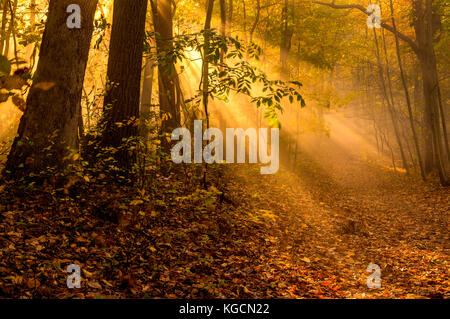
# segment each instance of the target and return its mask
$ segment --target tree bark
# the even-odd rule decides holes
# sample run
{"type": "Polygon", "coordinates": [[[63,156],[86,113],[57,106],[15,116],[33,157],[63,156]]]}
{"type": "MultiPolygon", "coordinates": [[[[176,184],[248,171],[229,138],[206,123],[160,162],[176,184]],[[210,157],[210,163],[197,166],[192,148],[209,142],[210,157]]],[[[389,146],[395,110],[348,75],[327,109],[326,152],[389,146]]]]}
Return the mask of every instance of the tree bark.
{"type": "Polygon", "coordinates": [[[412,133],[416,151],[416,153],[419,164],[421,175],[423,180],[426,180],[419,143],[415,127],[410,97],[406,80],[405,74],[403,68],[402,60],[400,50],[399,38],[398,36],[394,14],[393,2],[390,0],[390,7],[392,19],[392,24],[394,31],[395,40],[397,57],[403,86],[405,93],[405,97],[409,115],[410,125],[412,133]]]}
{"type": "Polygon", "coordinates": [[[140,107],[140,119],[139,123],[140,131],[140,135],[146,139],[148,134],[147,122],[150,118],[150,111],[153,89],[154,67],[154,60],[149,59],[145,67],[144,72],[144,78],[142,88],[140,107]]]}
{"type": "MultiPolygon", "coordinates": [[[[226,26],[227,20],[226,9],[226,5],[225,0],[220,0],[220,14],[221,20],[220,33],[222,37],[226,36],[226,26]]],[[[224,50],[221,50],[220,55],[220,64],[222,65],[224,62],[225,58],[225,54],[224,50]]]]}
{"type": "Polygon", "coordinates": [[[282,23],[283,27],[280,45],[280,51],[281,73],[281,78],[284,80],[290,79],[289,78],[288,55],[291,47],[291,43],[293,32],[289,27],[289,21],[288,23],[289,17],[289,0],[284,0],[284,6],[282,10],[282,23]]]}
{"type": "Polygon", "coordinates": [[[425,170],[430,171],[433,167],[437,168],[442,185],[448,185],[449,183],[444,164],[443,159],[442,139],[439,120],[438,79],[436,59],[433,42],[432,5],[431,1],[416,0],[413,2],[414,14],[414,19],[413,23],[416,35],[418,46],[418,57],[421,67],[422,73],[425,104],[425,121],[428,128],[427,141],[425,141],[429,147],[426,148],[425,165],[425,170]]]}
{"type": "Polygon", "coordinates": [[[177,75],[173,61],[168,60],[169,54],[173,49],[173,14],[170,0],[150,0],[151,4],[155,31],[157,33],[156,40],[157,52],[159,57],[167,58],[159,62],[158,71],[159,97],[161,124],[161,147],[163,152],[169,153],[171,144],[166,137],[176,128],[180,125],[180,105],[176,101],[176,83],[177,75]]]}
{"type": "MultiPolygon", "coordinates": [[[[116,148],[121,146],[124,140],[138,136],[138,127],[140,96],[140,84],[141,76],[147,5],[147,0],[114,0],[114,6],[107,75],[110,86],[104,100],[104,116],[105,124],[103,134],[103,145],[116,148]]],[[[116,159],[122,168],[129,168],[136,156],[130,156],[128,150],[122,150],[116,153],[116,159]]]]}
{"type": "Polygon", "coordinates": [[[233,0],[229,0],[228,10],[228,14],[227,31],[227,36],[231,36],[232,23],[233,11],[233,0]]]}
{"type": "Polygon", "coordinates": [[[49,166],[64,167],[66,163],[64,159],[67,154],[67,148],[78,150],[79,142],[78,136],[79,112],[85,71],[89,52],[93,29],[93,23],[97,2],[92,0],[50,0],[48,18],[41,45],[39,62],[33,83],[27,99],[27,107],[21,119],[17,136],[14,141],[7,162],[5,172],[8,177],[18,177],[39,172],[49,166]],[[66,20],[68,16],[66,9],[71,4],[77,4],[81,7],[82,24],[80,29],[70,29],[66,27],[66,20]]]}
{"type": "MultiPolygon", "coordinates": [[[[211,22],[214,3],[214,0],[207,0],[206,16],[204,30],[207,31],[205,34],[204,45],[203,57],[202,74],[202,87],[203,103],[206,120],[206,129],[208,129],[210,124],[209,121],[208,105],[209,99],[209,66],[210,44],[210,39],[208,33],[207,33],[211,28],[211,22]]],[[[203,172],[203,183],[205,190],[207,187],[207,164],[205,161],[203,172]]]]}

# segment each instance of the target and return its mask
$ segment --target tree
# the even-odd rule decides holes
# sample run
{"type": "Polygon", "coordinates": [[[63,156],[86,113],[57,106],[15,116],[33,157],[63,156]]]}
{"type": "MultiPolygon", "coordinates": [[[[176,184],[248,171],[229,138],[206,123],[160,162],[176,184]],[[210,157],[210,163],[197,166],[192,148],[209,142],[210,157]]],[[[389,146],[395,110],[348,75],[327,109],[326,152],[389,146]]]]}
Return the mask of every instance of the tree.
{"type": "Polygon", "coordinates": [[[405,73],[403,69],[402,59],[401,57],[399,39],[395,20],[394,15],[394,9],[392,0],[390,0],[390,9],[392,17],[391,19],[394,32],[396,47],[397,58],[400,70],[403,88],[404,88],[406,101],[410,123],[411,130],[412,132],[418,160],[421,174],[423,180],[427,179],[426,178],[424,169],[422,159],[419,143],[417,136],[416,130],[415,128],[410,96],[407,85],[405,73]]]}
{"type": "Polygon", "coordinates": [[[228,10],[227,25],[227,36],[231,36],[232,21],[233,17],[233,0],[229,0],[228,10]]]}
{"type": "MultiPolygon", "coordinates": [[[[210,43],[210,37],[209,33],[211,28],[211,23],[212,15],[214,4],[214,0],[208,0],[206,6],[206,17],[204,27],[204,48],[203,53],[202,76],[202,98],[206,120],[206,128],[209,129],[210,122],[209,121],[208,105],[210,92],[209,94],[209,60],[211,52],[210,43]]],[[[203,174],[203,184],[206,189],[207,187],[206,181],[207,169],[207,164],[205,163],[203,174]]]]}
{"type": "Polygon", "coordinates": [[[19,177],[32,173],[38,173],[50,165],[62,168],[66,165],[65,157],[68,153],[68,148],[78,150],[79,142],[77,131],[84,76],[88,57],[93,28],[93,23],[97,2],[93,0],[51,0],[49,4],[48,17],[42,41],[39,60],[34,80],[27,99],[27,106],[24,114],[21,119],[17,135],[13,143],[7,162],[5,172],[7,177],[19,177]],[[81,28],[70,28],[65,24],[71,13],[67,13],[68,5],[77,4],[81,10],[81,28]]]}
{"type": "MultiPolygon", "coordinates": [[[[111,36],[107,75],[109,86],[104,102],[104,118],[105,124],[103,134],[103,145],[116,148],[120,147],[125,140],[138,136],[138,127],[140,96],[140,86],[143,52],[144,46],[147,0],[135,0],[131,2],[124,0],[115,0],[111,36]]],[[[133,162],[134,157],[129,155],[128,150],[124,149],[116,153],[116,158],[122,168],[128,168],[133,162]]]]}
{"type": "Polygon", "coordinates": [[[170,144],[165,135],[170,133],[179,126],[180,120],[180,92],[177,92],[176,86],[177,76],[173,59],[171,53],[173,50],[173,11],[170,0],[150,0],[152,10],[154,27],[156,35],[156,41],[157,53],[159,58],[158,73],[159,97],[161,124],[161,146],[163,151],[169,153],[170,144]]]}
{"type": "MultiPolygon", "coordinates": [[[[425,157],[425,171],[429,172],[433,167],[437,168],[442,185],[448,185],[449,183],[443,160],[442,136],[440,126],[440,117],[444,116],[439,110],[438,77],[436,59],[434,48],[434,36],[437,29],[436,16],[433,12],[432,0],[413,0],[413,26],[415,30],[416,37],[415,39],[404,34],[397,30],[392,26],[384,22],[380,24],[381,27],[397,35],[399,39],[407,43],[416,55],[419,61],[421,69],[423,85],[423,90],[425,102],[425,119],[427,132],[425,144],[426,148],[425,157]]],[[[363,6],[355,4],[338,5],[333,2],[331,3],[314,1],[314,3],[327,6],[336,9],[356,9],[368,15],[370,15],[363,6]]]]}
{"type": "Polygon", "coordinates": [[[288,57],[291,46],[293,31],[289,26],[289,0],[284,0],[284,6],[282,10],[282,22],[283,28],[281,37],[280,48],[281,75],[282,79],[288,79],[289,77],[288,57]]]}

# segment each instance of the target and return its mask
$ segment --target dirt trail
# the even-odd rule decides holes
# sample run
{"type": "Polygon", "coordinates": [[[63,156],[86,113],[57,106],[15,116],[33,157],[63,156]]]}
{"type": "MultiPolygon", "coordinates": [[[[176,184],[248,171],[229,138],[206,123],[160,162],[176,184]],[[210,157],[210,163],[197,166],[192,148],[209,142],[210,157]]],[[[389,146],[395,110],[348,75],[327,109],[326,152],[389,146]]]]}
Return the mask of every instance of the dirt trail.
{"type": "Polygon", "coordinates": [[[268,259],[280,265],[281,278],[285,279],[281,286],[289,297],[331,297],[354,298],[371,297],[392,298],[413,297],[450,298],[449,269],[449,227],[450,191],[436,185],[421,183],[354,155],[336,152],[327,156],[321,153],[319,158],[326,158],[329,165],[323,166],[316,160],[306,154],[301,155],[295,168],[281,168],[278,174],[263,177],[255,167],[243,166],[230,168],[229,177],[232,181],[230,191],[236,200],[244,203],[247,209],[271,217],[267,231],[267,239],[276,245],[268,259]],[[366,283],[369,273],[365,270],[371,263],[381,266],[382,289],[368,289],[366,283]]]}

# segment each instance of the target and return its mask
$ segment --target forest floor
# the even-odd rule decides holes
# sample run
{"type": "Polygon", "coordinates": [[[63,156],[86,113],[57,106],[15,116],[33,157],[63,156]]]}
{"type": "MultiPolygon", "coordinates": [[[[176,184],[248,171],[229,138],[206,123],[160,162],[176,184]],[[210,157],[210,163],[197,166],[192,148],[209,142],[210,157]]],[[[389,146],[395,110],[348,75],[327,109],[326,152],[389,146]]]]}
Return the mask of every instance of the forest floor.
{"type": "Polygon", "coordinates": [[[336,156],[326,166],[303,152],[294,168],[283,168],[275,175],[260,175],[258,166],[244,165],[221,166],[210,176],[216,186],[206,191],[194,187],[189,173],[183,181],[179,176],[159,177],[158,193],[150,194],[105,186],[71,198],[71,192],[43,188],[26,196],[3,187],[0,197],[0,297],[49,298],[450,298],[449,266],[449,229],[450,191],[433,183],[422,183],[356,155],[336,156]],[[81,268],[81,289],[68,289],[66,284],[68,264],[78,264],[81,268]],[[368,289],[366,283],[370,263],[381,267],[381,289],[368,289]]]}
{"type": "Polygon", "coordinates": [[[450,248],[449,225],[450,191],[435,184],[421,183],[370,162],[362,162],[356,157],[347,157],[345,161],[333,159],[333,163],[326,168],[303,153],[294,172],[283,169],[280,174],[262,177],[248,169],[236,174],[236,193],[242,192],[242,185],[246,185],[246,192],[250,192],[251,197],[246,203],[251,211],[269,209],[276,217],[268,231],[269,237],[275,244],[270,259],[286,264],[276,278],[285,289],[282,294],[289,297],[330,298],[450,298],[449,269],[448,265],[450,248]],[[370,273],[365,270],[372,263],[381,267],[381,289],[368,289],[366,281],[370,273]]]}

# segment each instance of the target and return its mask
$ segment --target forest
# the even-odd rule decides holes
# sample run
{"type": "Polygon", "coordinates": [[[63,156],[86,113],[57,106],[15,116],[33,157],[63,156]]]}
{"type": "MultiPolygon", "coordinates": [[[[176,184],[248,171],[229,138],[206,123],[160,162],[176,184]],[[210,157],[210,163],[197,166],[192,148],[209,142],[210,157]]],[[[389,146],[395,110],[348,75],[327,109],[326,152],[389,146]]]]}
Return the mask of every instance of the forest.
{"type": "Polygon", "coordinates": [[[450,0],[0,0],[0,299],[450,299],[450,131],[450,0]]]}

